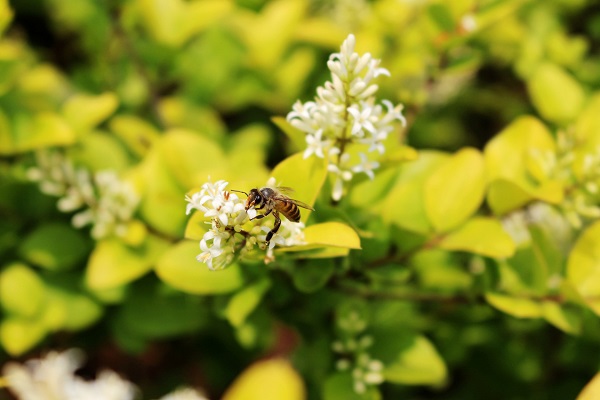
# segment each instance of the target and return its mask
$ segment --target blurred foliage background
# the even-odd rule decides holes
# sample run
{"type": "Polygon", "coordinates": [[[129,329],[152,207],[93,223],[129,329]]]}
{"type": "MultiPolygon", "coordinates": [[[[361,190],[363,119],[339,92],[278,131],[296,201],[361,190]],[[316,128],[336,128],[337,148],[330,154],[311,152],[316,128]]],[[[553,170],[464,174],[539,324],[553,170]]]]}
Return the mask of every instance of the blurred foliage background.
{"type": "MultiPolygon", "coordinates": [[[[145,398],[153,398],[183,384],[201,387],[212,398],[221,398],[236,376],[258,359],[274,356],[289,358],[304,383],[308,398],[343,399],[573,399],[600,368],[600,279],[597,198],[598,165],[600,137],[600,3],[590,0],[461,0],[452,2],[419,0],[68,0],[0,0],[0,365],[10,359],[23,360],[50,349],[82,347],[90,358],[83,375],[105,368],[116,370],[141,387],[145,398]],[[228,180],[233,188],[245,189],[264,185],[273,167],[306,145],[282,133],[283,119],[297,99],[307,101],[330,75],[325,62],[350,33],[355,33],[358,53],[371,52],[392,75],[378,82],[380,97],[403,104],[408,126],[395,134],[419,152],[417,160],[383,168],[373,183],[360,181],[334,212],[326,194],[317,201],[317,221],[344,219],[360,233],[362,249],[343,257],[307,261],[283,258],[280,265],[267,267],[260,263],[240,263],[215,273],[196,261],[197,242],[184,239],[186,224],[184,194],[211,178],[228,180]],[[106,234],[71,221],[75,211],[46,189],[30,179],[31,167],[112,172],[140,195],[134,217],[106,234]],[[354,377],[337,369],[339,354],[331,349],[336,340],[357,340],[368,333],[374,342],[368,353],[386,364],[385,382],[360,393],[352,390],[354,377]],[[500,233],[494,224],[525,214],[526,243],[500,233]],[[557,163],[547,169],[531,149],[549,150],[557,163]],[[445,169],[418,194],[433,170],[444,163],[445,169]],[[468,222],[474,223],[445,243],[443,238],[468,222]],[[540,202],[547,206],[537,218],[529,205],[540,202]],[[438,209],[428,203],[448,197],[451,204],[438,209]],[[587,198],[568,197],[585,185],[587,198]],[[446,210],[456,220],[446,226],[442,216],[446,210]],[[365,321],[365,327],[347,328],[352,320],[365,321]],[[475,245],[474,237],[490,238],[475,245]]],[[[60,174],[47,179],[64,188],[74,183],[60,174]]],[[[265,385],[261,377],[249,385],[265,385]]]]}

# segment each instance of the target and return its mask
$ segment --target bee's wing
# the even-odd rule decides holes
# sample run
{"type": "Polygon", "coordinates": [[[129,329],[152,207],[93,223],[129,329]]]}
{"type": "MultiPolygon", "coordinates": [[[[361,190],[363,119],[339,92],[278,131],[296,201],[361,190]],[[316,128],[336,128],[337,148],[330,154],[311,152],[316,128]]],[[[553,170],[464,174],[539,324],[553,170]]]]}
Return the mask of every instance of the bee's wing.
{"type": "Polygon", "coordinates": [[[276,190],[281,193],[284,194],[292,194],[294,191],[294,189],[290,187],[286,187],[285,186],[281,187],[276,187],[276,190]]]}
{"type": "Polygon", "coordinates": [[[279,195],[274,197],[274,199],[280,201],[290,203],[292,203],[300,207],[310,210],[314,211],[314,208],[307,204],[298,200],[293,199],[284,195],[279,195]]]}

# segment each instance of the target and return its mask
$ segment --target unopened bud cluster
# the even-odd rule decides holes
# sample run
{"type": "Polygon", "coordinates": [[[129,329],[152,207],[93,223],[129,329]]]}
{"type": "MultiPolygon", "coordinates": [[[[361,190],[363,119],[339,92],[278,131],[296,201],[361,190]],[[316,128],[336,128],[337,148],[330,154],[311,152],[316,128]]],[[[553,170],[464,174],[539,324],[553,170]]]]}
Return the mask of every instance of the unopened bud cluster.
{"type": "Polygon", "coordinates": [[[394,129],[394,122],[406,123],[402,110],[402,105],[395,106],[385,99],[378,105],[374,96],[379,86],[372,81],[380,75],[391,75],[387,69],[379,67],[380,60],[374,58],[368,53],[361,55],[354,52],[355,36],[350,34],[342,44],[340,52],[331,55],[327,64],[330,71],[332,80],[317,88],[317,95],[313,101],[295,103],[287,118],[291,125],[306,133],[307,148],[304,153],[305,158],[312,156],[328,159],[328,171],[334,176],[332,198],[337,201],[341,199],[344,192],[344,182],[350,181],[356,173],[364,173],[373,180],[374,172],[381,164],[376,160],[385,152],[385,141],[394,129]],[[359,150],[349,154],[349,146],[361,145],[359,150]]]}
{"type": "Polygon", "coordinates": [[[38,183],[41,191],[46,194],[59,197],[57,205],[62,212],[71,212],[79,210],[72,218],[72,224],[78,228],[88,225],[92,225],[91,234],[94,239],[100,239],[114,235],[123,237],[127,234],[128,226],[139,203],[139,197],[130,184],[119,179],[118,175],[113,171],[101,171],[93,173],[83,168],[76,168],[65,156],[58,152],[49,152],[43,151],[36,154],[36,166],[29,169],[27,173],[29,179],[38,183]]]}
{"type": "Polygon", "coordinates": [[[374,341],[373,336],[363,333],[367,326],[367,321],[357,312],[351,311],[338,320],[338,327],[340,328],[343,338],[336,340],[332,343],[332,350],[340,355],[336,363],[336,368],[340,371],[349,371],[353,380],[353,388],[356,393],[363,394],[367,391],[368,387],[381,384],[384,380],[383,372],[384,364],[371,356],[369,349],[372,345],[374,341]]]}

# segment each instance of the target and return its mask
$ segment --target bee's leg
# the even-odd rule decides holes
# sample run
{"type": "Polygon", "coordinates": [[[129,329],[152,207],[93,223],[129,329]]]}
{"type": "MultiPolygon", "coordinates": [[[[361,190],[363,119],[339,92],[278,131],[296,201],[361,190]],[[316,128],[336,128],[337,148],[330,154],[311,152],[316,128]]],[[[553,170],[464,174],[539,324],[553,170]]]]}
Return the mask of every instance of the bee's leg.
{"type": "Polygon", "coordinates": [[[272,210],[267,210],[267,212],[263,214],[258,214],[253,218],[252,218],[249,220],[260,219],[264,218],[270,214],[272,210]]]}
{"type": "Polygon", "coordinates": [[[268,248],[270,241],[275,233],[279,230],[281,224],[281,220],[277,212],[273,212],[273,216],[275,217],[275,221],[273,229],[269,231],[269,232],[266,237],[266,244],[268,248]]]}

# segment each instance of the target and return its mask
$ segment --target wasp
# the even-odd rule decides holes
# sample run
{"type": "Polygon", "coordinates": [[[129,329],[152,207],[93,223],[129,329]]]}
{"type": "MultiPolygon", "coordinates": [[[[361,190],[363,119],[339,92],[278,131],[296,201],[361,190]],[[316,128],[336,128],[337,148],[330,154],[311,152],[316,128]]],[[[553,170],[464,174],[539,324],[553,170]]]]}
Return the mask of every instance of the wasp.
{"type": "Polygon", "coordinates": [[[275,220],[274,227],[268,233],[266,237],[266,245],[268,246],[273,236],[279,229],[281,224],[280,213],[292,222],[299,222],[301,216],[299,207],[314,211],[314,208],[305,203],[291,198],[284,194],[293,192],[293,189],[286,187],[279,187],[275,188],[267,187],[251,189],[249,193],[237,190],[233,190],[247,195],[247,199],[245,203],[245,210],[252,208],[259,210],[265,210],[263,214],[256,215],[253,219],[260,219],[264,218],[270,214],[274,216],[275,220]]]}

